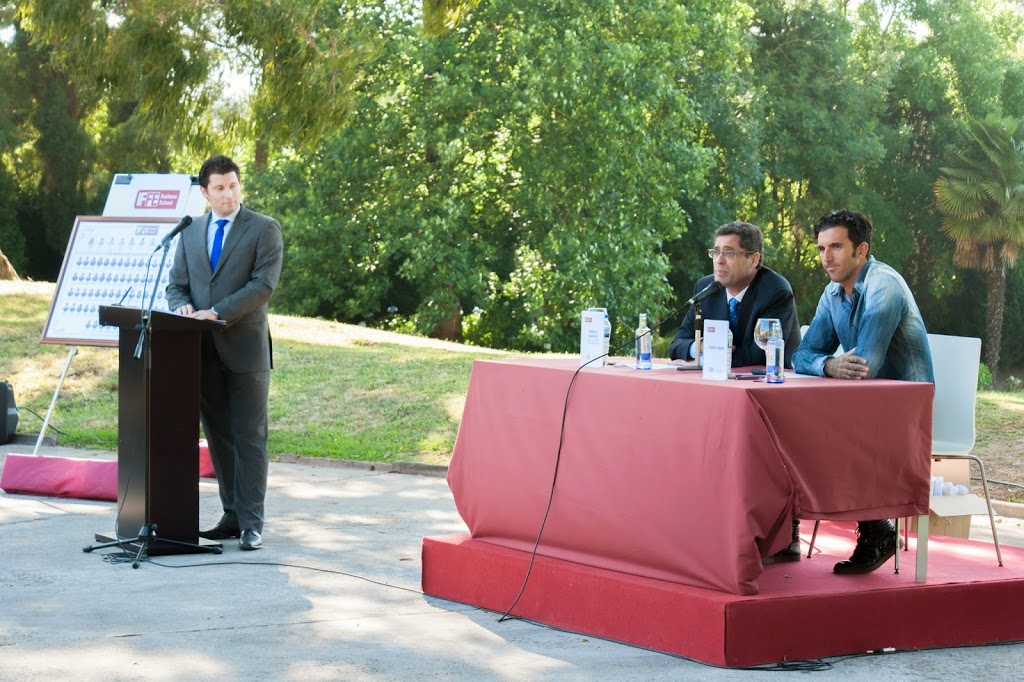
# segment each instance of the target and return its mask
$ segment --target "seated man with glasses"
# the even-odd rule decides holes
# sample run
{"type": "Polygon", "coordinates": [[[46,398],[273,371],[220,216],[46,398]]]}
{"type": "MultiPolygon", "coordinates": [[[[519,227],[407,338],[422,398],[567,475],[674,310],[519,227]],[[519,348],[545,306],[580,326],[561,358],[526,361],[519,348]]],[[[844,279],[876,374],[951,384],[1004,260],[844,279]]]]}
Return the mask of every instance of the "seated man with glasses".
{"type": "MultiPolygon", "coordinates": [[[[724,286],[723,290],[705,299],[702,304],[703,319],[729,320],[733,338],[733,367],[765,364],[765,353],[754,342],[754,325],[759,318],[776,318],[780,321],[785,342],[785,366],[790,368],[793,353],[800,342],[798,315],[791,285],[785,278],[762,264],[763,234],[759,226],[735,220],[722,226],[716,230],[714,247],[707,251],[713,262],[713,273],[697,281],[694,292],[700,292],[715,280],[724,286]]],[[[670,347],[670,357],[674,360],[693,360],[700,354],[694,343],[695,311],[690,308],[670,347]]],[[[800,553],[799,520],[793,519],[791,544],[783,550],[762,560],[766,564],[784,561],[799,561],[800,553]]]]}
{"type": "MultiPolygon", "coordinates": [[[[723,285],[724,290],[705,299],[701,305],[704,319],[729,320],[734,342],[732,362],[734,367],[765,364],[765,353],[754,342],[754,326],[758,318],[776,318],[780,320],[785,342],[785,366],[792,368],[791,357],[800,341],[799,323],[792,287],[786,279],[762,264],[763,234],[759,226],[735,220],[719,227],[715,234],[715,246],[707,251],[713,262],[713,273],[697,281],[694,292],[700,292],[714,280],[723,285]]],[[[695,360],[700,352],[694,348],[694,330],[695,310],[690,308],[670,346],[670,357],[674,360],[695,360]]]]}

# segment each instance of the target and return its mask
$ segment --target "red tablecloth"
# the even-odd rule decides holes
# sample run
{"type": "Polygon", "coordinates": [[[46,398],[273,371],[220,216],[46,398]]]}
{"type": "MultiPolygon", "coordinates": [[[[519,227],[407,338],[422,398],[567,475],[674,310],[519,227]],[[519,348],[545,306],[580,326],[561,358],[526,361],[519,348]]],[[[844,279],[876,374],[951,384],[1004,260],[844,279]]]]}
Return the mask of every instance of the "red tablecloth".
{"type": "MultiPolygon", "coordinates": [[[[933,385],[924,383],[798,378],[779,385],[740,381],[717,382],[701,380],[699,373],[664,370],[645,372],[610,366],[581,370],[569,396],[555,492],[539,551],[543,555],[638,575],[741,594],[756,594],[762,558],[788,545],[791,518],[865,520],[928,512],[933,385]]],[[[558,452],[559,430],[566,394],[576,363],[570,360],[476,361],[447,479],[459,511],[474,538],[531,552],[547,505],[558,452]]]]}

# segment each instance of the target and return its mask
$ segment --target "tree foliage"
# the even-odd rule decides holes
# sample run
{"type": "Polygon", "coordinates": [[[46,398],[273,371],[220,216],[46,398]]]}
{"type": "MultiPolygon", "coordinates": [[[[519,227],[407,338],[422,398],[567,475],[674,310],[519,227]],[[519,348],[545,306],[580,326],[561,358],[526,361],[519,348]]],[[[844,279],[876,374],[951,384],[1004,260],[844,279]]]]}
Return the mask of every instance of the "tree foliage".
{"type": "Polygon", "coordinates": [[[221,150],[218,133],[226,129],[260,147],[260,155],[272,148],[313,145],[345,123],[350,103],[349,91],[358,82],[360,65],[377,51],[375,36],[351,31],[360,5],[348,0],[240,0],[204,3],[187,0],[144,0],[100,2],[53,0],[26,0],[18,5],[20,19],[35,43],[53,50],[53,63],[72,76],[80,87],[102,93],[111,103],[128,109],[143,125],[175,140],[179,145],[199,155],[221,150]],[[240,94],[231,91],[232,81],[240,81],[245,105],[239,114],[223,104],[240,94]]]}
{"type": "MultiPolygon", "coordinates": [[[[361,269],[343,268],[338,275],[356,274],[351,290],[329,286],[345,303],[332,308],[335,314],[356,301],[373,316],[383,305],[350,293],[377,296],[383,290],[361,285],[363,273],[385,271],[418,294],[399,309],[414,314],[419,328],[428,333],[468,312],[467,335],[472,341],[530,348],[573,348],[579,309],[594,305],[606,305],[628,325],[639,310],[663,311],[672,293],[665,280],[669,267],[662,245],[684,233],[686,220],[678,198],[703,190],[714,157],[699,142],[700,121],[691,95],[678,85],[696,72],[701,56],[678,55],[678,45],[699,43],[717,24],[698,24],[675,3],[653,0],[633,4],[629,13],[612,1],[529,3],[491,2],[483,4],[453,32],[424,40],[416,25],[398,16],[379,28],[387,47],[368,78],[351,125],[333,140],[327,153],[298,157],[278,178],[290,178],[294,168],[309,165],[360,201],[332,225],[318,221],[316,231],[335,232],[329,243],[381,246],[361,269]]],[[[314,280],[302,279],[282,286],[282,297],[304,301],[307,310],[331,308],[314,280]]],[[[352,257],[353,265],[366,257],[365,251],[352,257]]],[[[440,331],[456,336],[459,326],[440,331]]]]}
{"type": "MultiPolygon", "coordinates": [[[[736,218],[760,223],[766,232],[766,263],[789,277],[806,320],[825,281],[811,245],[810,226],[823,212],[843,206],[867,211],[877,228],[871,251],[904,273],[933,332],[980,335],[986,312],[966,303],[985,275],[963,268],[942,229],[934,189],[942,168],[962,168],[960,142],[965,121],[990,117],[1024,119],[1024,10],[1016,0],[638,0],[549,0],[244,0],[200,3],[189,0],[21,0],[0,5],[0,244],[22,274],[42,279],[54,275],[74,215],[96,212],[115,172],[191,172],[210,152],[227,152],[244,162],[249,204],[281,218],[286,228],[286,271],[275,304],[279,310],[432,333],[498,347],[574,349],[580,308],[608,306],[621,339],[642,310],[657,320],[689,296],[694,281],[709,269],[703,253],[716,226],[736,218]]],[[[1024,282],[1018,273],[1006,279],[1007,329],[1018,329],[1024,282]]]]}
{"type": "Polygon", "coordinates": [[[995,377],[998,373],[1005,302],[1006,269],[1015,266],[1024,247],[1024,140],[1021,136],[1021,123],[1013,119],[990,118],[984,121],[971,121],[966,135],[969,146],[957,154],[958,166],[941,168],[941,177],[935,182],[935,192],[942,217],[942,230],[953,240],[956,249],[954,257],[958,265],[986,272],[988,281],[987,326],[987,345],[986,362],[995,377]]]}

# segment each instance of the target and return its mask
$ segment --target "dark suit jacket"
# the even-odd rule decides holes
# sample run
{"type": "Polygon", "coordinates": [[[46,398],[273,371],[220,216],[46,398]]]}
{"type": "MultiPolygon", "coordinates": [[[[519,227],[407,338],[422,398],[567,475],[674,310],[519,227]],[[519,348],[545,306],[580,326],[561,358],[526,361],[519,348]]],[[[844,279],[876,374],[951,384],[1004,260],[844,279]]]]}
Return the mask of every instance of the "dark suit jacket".
{"type": "MultiPolygon", "coordinates": [[[[791,286],[785,278],[768,268],[761,266],[741,301],[738,313],[739,321],[738,327],[732,329],[735,348],[732,363],[734,367],[765,364],[765,353],[756,344],[753,339],[754,324],[758,318],[778,318],[782,325],[785,344],[785,366],[791,368],[791,356],[801,341],[795,301],[791,286]]],[[[670,346],[670,359],[694,359],[689,353],[689,347],[694,338],[695,310],[691,307],[670,346]]],[[[705,319],[729,320],[728,305],[728,293],[724,290],[702,301],[702,314],[705,319]]],[[[713,275],[706,275],[695,284],[694,293],[701,291],[713,281],[713,275]]]]}
{"type": "Polygon", "coordinates": [[[181,233],[170,273],[167,289],[168,308],[173,311],[189,302],[197,310],[214,308],[227,325],[223,331],[213,333],[213,339],[221,360],[230,371],[238,373],[269,370],[272,366],[271,348],[268,317],[268,303],[279,279],[282,265],[283,245],[281,227],[277,220],[250,210],[242,206],[225,240],[215,273],[211,271],[207,245],[207,229],[211,215],[210,211],[195,219],[192,228],[181,233]]]}

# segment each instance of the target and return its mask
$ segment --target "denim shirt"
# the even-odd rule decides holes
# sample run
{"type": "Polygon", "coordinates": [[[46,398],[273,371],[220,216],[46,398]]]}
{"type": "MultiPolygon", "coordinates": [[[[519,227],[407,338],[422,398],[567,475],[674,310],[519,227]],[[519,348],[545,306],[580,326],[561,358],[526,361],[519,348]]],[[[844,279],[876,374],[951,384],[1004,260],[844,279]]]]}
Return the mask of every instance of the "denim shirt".
{"type": "Polygon", "coordinates": [[[848,351],[856,348],[854,354],[867,360],[870,378],[935,382],[926,329],[914,297],[902,276],[889,266],[870,256],[854,285],[852,298],[848,298],[840,283],[832,282],[826,286],[809,327],[793,357],[793,366],[798,373],[824,376],[824,363],[841,346],[848,351]]]}

